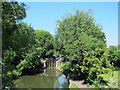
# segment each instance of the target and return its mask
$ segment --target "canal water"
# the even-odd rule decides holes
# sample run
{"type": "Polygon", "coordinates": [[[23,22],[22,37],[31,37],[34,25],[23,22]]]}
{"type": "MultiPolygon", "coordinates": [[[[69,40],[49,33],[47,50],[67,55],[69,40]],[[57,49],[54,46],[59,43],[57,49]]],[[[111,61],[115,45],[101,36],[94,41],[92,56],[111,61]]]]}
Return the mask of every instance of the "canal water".
{"type": "Polygon", "coordinates": [[[41,73],[34,75],[30,75],[20,76],[19,79],[14,80],[13,82],[16,86],[18,88],[68,88],[69,86],[68,80],[65,75],[60,72],[60,71],[53,67],[47,67],[49,68],[43,69],[45,70],[41,73]]]}

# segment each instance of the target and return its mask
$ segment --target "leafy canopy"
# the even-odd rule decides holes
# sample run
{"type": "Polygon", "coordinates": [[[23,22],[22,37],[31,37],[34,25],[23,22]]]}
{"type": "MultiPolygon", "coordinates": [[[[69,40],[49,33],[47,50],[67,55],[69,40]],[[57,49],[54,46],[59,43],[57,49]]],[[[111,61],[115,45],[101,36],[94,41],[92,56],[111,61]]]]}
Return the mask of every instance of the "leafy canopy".
{"type": "Polygon", "coordinates": [[[38,47],[42,49],[42,58],[45,58],[52,57],[54,52],[53,48],[54,50],[53,41],[53,37],[48,31],[40,30],[35,30],[35,32],[38,44],[36,45],[40,46],[38,47]]]}
{"type": "Polygon", "coordinates": [[[57,23],[57,29],[55,37],[55,41],[56,45],[55,44],[56,51],[57,51],[64,56],[64,45],[70,44],[74,41],[76,40],[81,36],[85,34],[89,35],[87,36],[93,36],[91,37],[98,39],[96,40],[101,40],[105,43],[102,44],[105,44],[106,40],[105,42],[105,38],[106,38],[104,33],[100,30],[103,28],[99,25],[96,25],[93,17],[89,15],[91,12],[92,11],[87,12],[83,12],[83,11],[76,10],[76,13],[74,15],[70,14],[68,16],[64,17],[63,18],[62,20],[58,20],[57,23]]]}
{"type": "Polygon", "coordinates": [[[101,26],[96,24],[93,17],[91,15],[90,17],[91,11],[85,12],[77,10],[75,14],[70,14],[62,19],[63,20],[59,20],[57,25],[58,25],[55,37],[55,49],[58,55],[64,57],[64,59],[63,63],[61,67],[65,72],[69,70],[68,75],[72,76],[76,76],[81,77],[81,75],[85,77],[82,77],[87,81],[94,83],[94,80],[97,80],[97,78],[101,78],[97,75],[105,73],[109,71],[111,66],[108,60],[107,59],[108,54],[106,49],[106,45],[105,34],[100,30],[102,29],[101,26]]]}

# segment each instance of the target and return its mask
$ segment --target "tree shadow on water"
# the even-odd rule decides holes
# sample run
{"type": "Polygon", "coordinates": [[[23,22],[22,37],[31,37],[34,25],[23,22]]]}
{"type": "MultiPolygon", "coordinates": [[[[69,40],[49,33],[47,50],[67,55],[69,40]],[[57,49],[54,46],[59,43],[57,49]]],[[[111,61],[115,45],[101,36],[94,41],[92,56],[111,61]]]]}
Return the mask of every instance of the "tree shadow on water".
{"type": "Polygon", "coordinates": [[[39,66],[36,66],[32,68],[23,70],[22,76],[28,75],[32,75],[39,74],[44,72],[44,69],[42,65],[37,65],[39,66]]]}

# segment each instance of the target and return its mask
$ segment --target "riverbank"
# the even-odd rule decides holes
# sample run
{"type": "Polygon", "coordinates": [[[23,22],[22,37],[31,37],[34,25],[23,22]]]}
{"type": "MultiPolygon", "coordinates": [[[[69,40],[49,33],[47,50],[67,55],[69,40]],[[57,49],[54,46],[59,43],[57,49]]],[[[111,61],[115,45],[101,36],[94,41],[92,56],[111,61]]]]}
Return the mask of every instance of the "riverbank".
{"type": "MultiPolygon", "coordinates": [[[[109,73],[103,75],[104,79],[108,79],[109,83],[108,86],[106,86],[104,84],[105,88],[120,88],[118,87],[118,77],[120,77],[120,74],[119,73],[120,71],[113,71],[113,72],[109,72],[109,73]]],[[[71,79],[69,79],[70,85],[69,85],[69,88],[75,88],[75,87],[77,88],[77,87],[81,89],[87,89],[87,90],[91,90],[92,88],[96,88],[94,85],[90,85],[88,86],[84,84],[84,81],[83,80],[71,80],[71,79]],[[76,87],[76,86],[78,86],[76,87]]]]}
{"type": "MultiPolygon", "coordinates": [[[[110,80],[109,85],[110,86],[106,86],[106,88],[111,87],[115,87],[116,88],[117,87],[118,89],[118,81],[117,83],[118,79],[118,75],[120,78],[120,74],[117,73],[120,72],[120,71],[114,71],[103,75],[104,77],[104,79],[108,79],[109,82],[110,80]],[[115,83],[116,83],[116,84],[115,85],[115,83]]],[[[84,80],[73,80],[69,78],[69,88],[77,88],[91,90],[92,88],[96,88],[95,87],[94,85],[88,85],[88,86],[84,84],[84,80]]],[[[59,66],[58,68],[55,69],[57,69],[62,72],[63,72],[60,68],[59,66]]]]}
{"type": "Polygon", "coordinates": [[[78,86],[78,88],[90,90],[87,85],[85,85],[83,80],[73,80],[69,79],[70,84],[69,87],[70,88],[74,88],[76,87],[72,87],[73,85],[77,86],[76,89],[78,86]]]}
{"type": "MultiPolygon", "coordinates": [[[[82,80],[77,80],[75,81],[69,78],[69,84],[70,82],[69,87],[70,88],[86,88],[87,90],[88,86],[86,84],[85,86],[83,82],[85,81],[82,80]]],[[[56,69],[62,72],[64,71],[60,69],[60,65],[59,67],[56,67],[56,69]]]]}

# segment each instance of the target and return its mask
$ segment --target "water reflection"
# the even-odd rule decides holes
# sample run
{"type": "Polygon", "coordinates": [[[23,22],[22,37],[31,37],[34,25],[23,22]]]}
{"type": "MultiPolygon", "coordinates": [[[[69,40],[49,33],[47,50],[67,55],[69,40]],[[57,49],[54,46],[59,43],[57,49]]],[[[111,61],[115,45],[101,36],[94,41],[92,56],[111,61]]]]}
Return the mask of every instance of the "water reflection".
{"type": "Polygon", "coordinates": [[[36,75],[32,75],[20,76],[20,78],[13,81],[14,84],[19,88],[64,88],[62,87],[67,88],[68,86],[67,80],[65,76],[66,75],[60,74],[62,73],[54,68],[48,68],[46,69],[45,69],[44,73],[41,73],[36,75]]]}

